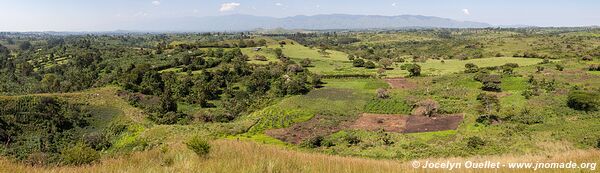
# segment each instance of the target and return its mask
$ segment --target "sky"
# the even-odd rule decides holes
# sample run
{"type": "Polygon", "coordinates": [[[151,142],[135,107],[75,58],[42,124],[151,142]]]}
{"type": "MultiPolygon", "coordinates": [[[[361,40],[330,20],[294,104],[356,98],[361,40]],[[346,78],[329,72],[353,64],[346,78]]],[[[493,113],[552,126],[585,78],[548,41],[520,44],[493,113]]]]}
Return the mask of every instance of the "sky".
{"type": "Polygon", "coordinates": [[[464,21],[484,22],[494,25],[524,25],[547,26],[581,26],[600,25],[600,0],[594,0],[244,0],[0,0],[0,31],[109,31],[118,30],[121,24],[145,20],[188,17],[217,16],[221,15],[242,14],[261,16],[284,17],[299,15],[338,14],[384,15],[388,16],[409,14],[441,17],[464,21]]]}

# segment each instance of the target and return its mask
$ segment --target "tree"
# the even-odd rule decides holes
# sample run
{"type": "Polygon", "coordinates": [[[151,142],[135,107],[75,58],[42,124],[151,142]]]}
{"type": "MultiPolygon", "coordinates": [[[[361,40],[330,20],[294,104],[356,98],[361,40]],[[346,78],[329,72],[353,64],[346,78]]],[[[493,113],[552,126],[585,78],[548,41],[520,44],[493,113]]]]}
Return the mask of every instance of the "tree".
{"type": "Polygon", "coordinates": [[[322,87],[323,81],[322,83],[321,77],[322,79],[322,76],[317,74],[313,74],[312,76],[311,74],[311,83],[313,86],[313,88],[318,88],[322,87]]]}
{"type": "Polygon", "coordinates": [[[384,69],[389,69],[387,68],[393,64],[393,61],[391,59],[387,58],[383,58],[379,60],[379,64],[383,66],[384,69]]]}
{"type": "Polygon", "coordinates": [[[258,41],[258,45],[263,46],[267,46],[267,41],[265,39],[261,39],[258,41]]]}
{"type": "Polygon", "coordinates": [[[304,67],[310,67],[311,65],[311,60],[308,58],[303,59],[301,62],[300,62],[303,68],[304,67]]]}
{"type": "Polygon", "coordinates": [[[477,100],[480,101],[481,105],[479,112],[485,114],[490,115],[500,110],[500,104],[499,100],[497,96],[493,94],[482,93],[477,96],[477,100]]]}
{"type": "Polygon", "coordinates": [[[49,92],[53,92],[60,91],[60,79],[59,81],[57,75],[53,74],[45,74],[41,81],[42,84],[45,89],[45,91],[49,92]]]}
{"type": "Polygon", "coordinates": [[[439,107],[439,103],[432,99],[425,99],[427,100],[423,100],[415,104],[415,108],[412,113],[413,115],[422,116],[432,117],[437,114],[439,107]]]}
{"type": "Polygon", "coordinates": [[[481,89],[485,91],[489,91],[500,92],[501,90],[501,76],[499,75],[489,74],[484,73],[476,75],[476,80],[477,80],[483,83],[483,85],[481,89]]]}
{"type": "Polygon", "coordinates": [[[575,91],[571,91],[568,95],[567,104],[570,108],[577,110],[586,111],[596,111],[600,109],[600,100],[597,98],[600,98],[600,93],[596,92],[577,90],[573,90],[575,91]]]}
{"type": "Polygon", "coordinates": [[[417,64],[406,64],[401,67],[402,68],[408,71],[409,72],[409,76],[411,77],[420,76],[421,74],[421,66],[417,64]]]}
{"type": "Polygon", "coordinates": [[[355,57],[354,55],[350,54],[347,56],[348,60],[353,61],[354,61],[355,57]]]}
{"type": "Polygon", "coordinates": [[[564,66],[560,64],[556,64],[556,69],[559,71],[563,71],[565,67],[564,66]]]}
{"type": "Polygon", "coordinates": [[[165,90],[161,96],[160,97],[160,108],[159,113],[176,112],[177,110],[177,104],[175,100],[173,98],[170,89],[165,89],[165,90]]]}
{"type": "Polygon", "coordinates": [[[357,58],[358,59],[354,59],[353,62],[353,66],[356,67],[363,67],[365,62],[364,61],[363,59],[357,58]]]}
{"type": "Polygon", "coordinates": [[[33,48],[32,44],[28,41],[25,41],[20,44],[19,45],[19,49],[24,51],[29,50],[33,48]]]}
{"type": "Polygon", "coordinates": [[[466,64],[465,65],[465,73],[475,73],[479,71],[478,66],[472,63],[468,63],[466,64]]]}
{"type": "Polygon", "coordinates": [[[277,58],[281,58],[285,57],[281,48],[278,48],[274,49],[275,55],[276,53],[277,58]]]}
{"type": "Polygon", "coordinates": [[[365,68],[370,69],[374,69],[376,67],[375,63],[371,62],[373,61],[369,61],[365,63],[364,66],[365,68]]]}

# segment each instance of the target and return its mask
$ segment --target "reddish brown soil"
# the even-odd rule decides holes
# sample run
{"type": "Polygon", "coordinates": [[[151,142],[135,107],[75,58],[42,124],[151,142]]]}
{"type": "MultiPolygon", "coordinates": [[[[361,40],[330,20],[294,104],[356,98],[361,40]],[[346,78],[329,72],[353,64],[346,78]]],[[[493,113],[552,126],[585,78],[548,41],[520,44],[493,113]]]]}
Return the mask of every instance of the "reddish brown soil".
{"type": "Polygon", "coordinates": [[[463,119],[463,114],[457,115],[447,115],[439,117],[434,117],[414,116],[410,116],[407,121],[407,125],[405,130],[402,132],[404,133],[431,132],[436,131],[453,130],[457,129],[459,124],[463,119]]]}
{"type": "Polygon", "coordinates": [[[326,136],[345,129],[376,131],[381,130],[388,132],[407,133],[428,132],[448,130],[455,130],[463,119],[463,114],[453,115],[444,115],[440,117],[433,117],[397,115],[373,114],[364,114],[355,120],[351,117],[341,116],[316,116],[308,121],[295,124],[288,128],[267,130],[265,133],[270,136],[289,143],[298,144],[305,140],[318,136],[326,136]]]}
{"type": "Polygon", "coordinates": [[[349,127],[352,129],[360,129],[372,131],[382,130],[389,132],[402,132],[405,128],[409,116],[397,115],[393,115],[371,114],[367,114],[365,113],[359,118],[349,127]]]}
{"type": "Polygon", "coordinates": [[[334,133],[343,129],[347,129],[351,123],[354,118],[346,116],[324,116],[318,115],[308,121],[294,124],[293,126],[287,128],[267,130],[265,133],[270,136],[289,143],[298,144],[305,140],[318,136],[326,136],[330,134],[334,133]]]}
{"type": "Polygon", "coordinates": [[[405,78],[389,78],[384,80],[394,89],[406,89],[415,88],[417,85],[409,81],[405,78]]]}

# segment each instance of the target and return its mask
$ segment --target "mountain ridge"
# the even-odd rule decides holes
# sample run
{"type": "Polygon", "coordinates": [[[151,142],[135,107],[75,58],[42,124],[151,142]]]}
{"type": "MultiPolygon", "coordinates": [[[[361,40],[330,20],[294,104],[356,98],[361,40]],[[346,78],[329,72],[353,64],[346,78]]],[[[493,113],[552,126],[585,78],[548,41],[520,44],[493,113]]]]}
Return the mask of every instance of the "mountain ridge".
{"type": "Polygon", "coordinates": [[[259,28],[272,29],[276,28],[295,29],[317,30],[340,29],[377,29],[418,27],[423,28],[480,28],[493,27],[493,25],[481,22],[466,21],[462,21],[439,17],[418,15],[398,15],[394,16],[374,15],[327,14],[311,15],[313,16],[301,15],[281,18],[238,14],[231,15],[198,17],[188,17],[150,20],[141,22],[125,24],[122,30],[166,31],[181,31],[185,32],[204,31],[250,31],[259,28]]]}

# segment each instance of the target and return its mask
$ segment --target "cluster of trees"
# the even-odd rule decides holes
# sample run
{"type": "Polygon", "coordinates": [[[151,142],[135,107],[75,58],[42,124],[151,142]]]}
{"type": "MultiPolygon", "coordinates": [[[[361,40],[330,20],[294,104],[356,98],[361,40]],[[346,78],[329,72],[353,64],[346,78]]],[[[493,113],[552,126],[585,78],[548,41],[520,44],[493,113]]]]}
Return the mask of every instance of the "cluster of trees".
{"type": "Polygon", "coordinates": [[[154,99],[147,99],[150,104],[139,104],[147,102],[140,98],[152,98],[134,95],[130,99],[134,105],[140,105],[153,115],[151,119],[158,123],[167,124],[186,122],[189,116],[177,111],[177,102],[183,102],[199,105],[203,107],[213,107],[210,101],[220,100],[224,108],[224,112],[218,112],[203,119],[210,121],[230,121],[244,112],[254,103],[263,99],[268,96],[277,97],[306,93],[313,87],[320,86],[320,78],[307,71],[304,67],[310,64],[310,60],[304,60],[300,64],[285,58],[279,63],[271,63],[267,65],[252,65],[247,63],[247,57],[238,49],[230,49],[220,53],[208,53],[187,59],[181,59],[176,63],[200,72],[196,74],[191,73],[187,75],[179,76],[173,73],[160,73],[147,64],[133,65],[122,72],[119,82],[127,91],[158,97],[154,99]],[[204,61],[203,56],[214,56],[204,61]],[[145,105],[161,105],[159,106],[143,106],[145,105]]]}
{"type": "MultiPolygon", "coordinates": [[[[73,141],[78,141],[82,139],[84,135],[82,129],[90,125],[89,120],[90,116],[89,112],[82,108],[81,105],[73,104],[61,99],[53,97],[23,96],[24,97],[0,99],[0,107],[2,107],[2,111],[0,111],[0,141],[2,141],[0,148],[4,154],[8,155],[31,164],[40,164],[55,163],[67,160],[67,156],[62,154],[74,146],[73,141]]],[[[102,150],[101,146],[98,150],[102,150]]]]}
{"type": "Polygon", "coordinates": [[[529,99],[534,96],[538,96],[542,94],[544,92],[551,92],[556,90],[556,82],[554,79],[550,80],[547,80],[544,78],[540,80],[534,78],[536,77],[530,75],[528,81],[527,79],[528,87],[528,88],[521,93],[526,99],[529,99]]]}

